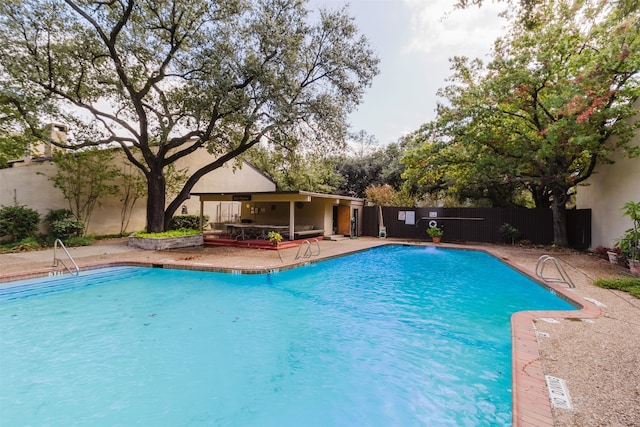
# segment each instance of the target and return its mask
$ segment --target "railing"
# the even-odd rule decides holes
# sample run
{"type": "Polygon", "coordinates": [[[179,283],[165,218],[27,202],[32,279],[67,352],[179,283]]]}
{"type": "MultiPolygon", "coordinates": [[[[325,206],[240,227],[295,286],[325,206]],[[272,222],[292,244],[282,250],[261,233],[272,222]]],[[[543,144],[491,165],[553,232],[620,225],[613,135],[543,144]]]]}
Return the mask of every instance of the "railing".
{"type": "Polygon", "coordinates": [[[320,255],[320,251],[321,251],[318,239],[313,239],[316,244],[317,250],[318,251],[314,253],[312,246],[309,240],[304,240],[299,247],[295,258],[296,260],[300,258],[309,258],[313,256],[317,256],[320,255]],[[300,252],[304,245],[305,251],[301,256],[300,252]]]}
{"type": "Polygon", "coordinates": [[[63,243],[60,239],[56,239],[54,243],[53,263],[53,267],[58,267],[60,262],[64,266],[69,273],[75,276],[79,276],[79,268],[67,250],[63,243]],[[57,250],[58,244],[62,248],[73,265],[76,271],[72,271],[62,259],[57,257],[57,250]]]}
{"type": "Polygon", "coordinates": [[[568,285],[569,288],[575,288],[575,286],[563,267],[557,259],[549,255],[542,255],[538,260],[535,271],[537,276],[542,279],[549,282],[555,282],[568,285]],[[544,276],[544,268],[547,262],[552,262],[556,269],[560,277],[544,276]]]}

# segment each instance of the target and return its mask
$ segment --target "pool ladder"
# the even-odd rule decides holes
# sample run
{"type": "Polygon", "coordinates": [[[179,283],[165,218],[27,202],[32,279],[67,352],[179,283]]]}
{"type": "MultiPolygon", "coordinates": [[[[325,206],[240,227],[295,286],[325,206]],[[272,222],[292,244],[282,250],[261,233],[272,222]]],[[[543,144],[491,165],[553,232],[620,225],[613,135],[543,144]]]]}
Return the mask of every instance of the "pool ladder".
{"type": "Polygon", "coordinates": [[[313,239],[315,243],[317,248],[317,252],[314,252],[311,244],[308,240],[304,240],[299,247],[295,258],[296,260],[300,258],[309,258],[313,256],[317,256],[320,255],[320,247],[318,239],[313,239]],[[304,245],[305,251],[301,254],[300,252],[304,245]]]}
{"type": "Polygon", "coordinates": [[[538,260],[535,271],[537,276],[541,279],[550,282],[555,282],[565,284],[570,288],[575,288],[575,286],[563,267],[557,259],[549,255],[542,255],[538,260]],[[560,277],[544,276],[544,268],[547,262],[551,262],[555,267],[560,277]]]}
{"type": "Polygon", "coordinates": [[[60,263],[64,266],[69,273],[75,276],[79,276],[79,268],[74,260],[71,256],[61,240],[57,238],[54,243],[53,262],[53,267],[58,267],[60,263]],[[61,258],[57,257],[57,250],[58,244],[62,248],[73,265],[74,270],[73,272],[70,268],[61,258]]]}

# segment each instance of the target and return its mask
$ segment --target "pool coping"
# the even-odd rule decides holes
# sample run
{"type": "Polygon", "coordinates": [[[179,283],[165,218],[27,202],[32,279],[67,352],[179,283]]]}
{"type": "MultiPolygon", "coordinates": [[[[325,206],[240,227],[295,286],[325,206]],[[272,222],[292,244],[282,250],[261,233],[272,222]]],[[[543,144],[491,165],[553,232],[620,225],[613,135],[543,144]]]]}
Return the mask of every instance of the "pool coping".
{"type": "MultiPolygon", "coordinates": [[[[236,274],[257,274],[272,273],[300,267],[331,259],[388,245],[415,246],[421,247],[430,246],[450,249],[479,251],[487,253],[545,288],[550,290],[576,307],[574,311],[525,311],[514,313],[511,318],[512,354],[512,425],[516,427],[554,427],[553,413],[540,354],[537,332],[535,324],[537,319],[543,318],[564,319],[593,319],[603,316],[603,311],[596,305],[554,282],[548,282],[536,277],[535,273],[527,268],[512,262],[506,257],[502,256],[486,247],[472,245],[438,244],[388,241],[368,247],[313,259],[307,259],[273,268],[218,267],[210,264],[197,264],[186,262],[151,262],[126,260],[94,262],[81,266],[81,271],[120,266],[179,269],[185,269],[236,274]]],[[[0,285],[9,282],[51,276],[51,267],[28,272],[0,275],[0,285]]]]}
{"type": "Polygon", "coordinates": [[[535,325],[537,320],[542,318],[561,319],[595,319],[604,315],[604,311],[594,304],[555,282],[548,282],[537,277],[534,272],[497,255],[484,248],[477,248],[488,253],[526,276],[535,282],[557,294],[577,308],[573,311],[558,310],[538,311],[523,311],[514,313],[511,318],[512,346],[512,426],[517,427],[554,427],[554,422],[551,403],[544,372],[539,347],[537,330],[535,325]]]}

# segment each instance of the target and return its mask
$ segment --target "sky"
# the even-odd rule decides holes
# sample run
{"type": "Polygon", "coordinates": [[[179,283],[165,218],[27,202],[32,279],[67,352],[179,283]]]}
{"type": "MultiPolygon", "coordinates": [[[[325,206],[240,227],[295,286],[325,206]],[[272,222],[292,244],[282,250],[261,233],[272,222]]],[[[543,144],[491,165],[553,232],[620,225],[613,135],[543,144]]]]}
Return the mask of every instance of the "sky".
{"type": "MultiPolygon", "coordinates": [[[[465,56],[487,60],[494,40],[505,33],[505,20],[497,15],[507,6],[502,2],[486,1],[482,8],[474,7],[464,10],[453,10],[454,0],[353,0],[348,3],[350,15],[354,17],[360,32],[366,36],[372,48],[380,59],[379,72],[357,110],[349,116],[352,132],[363,130],[376,137],[379,143],[383,145],[397,141],[400,137],[418,129],[421,125],[435,118],[437,100],[436,91],[446,85],[446,80],[451,74],[449,59],[455,56],[465,56]]],[[[339,8],[348,2],[341,0],[314,0],[309,3],[312,8],[323,6],[332,9],[339,8]]]]}

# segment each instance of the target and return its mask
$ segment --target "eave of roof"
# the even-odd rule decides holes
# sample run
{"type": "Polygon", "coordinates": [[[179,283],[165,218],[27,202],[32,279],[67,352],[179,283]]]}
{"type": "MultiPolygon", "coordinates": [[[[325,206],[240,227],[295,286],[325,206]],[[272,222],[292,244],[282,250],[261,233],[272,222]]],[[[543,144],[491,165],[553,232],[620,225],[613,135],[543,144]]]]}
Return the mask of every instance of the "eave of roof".
{"type": "Polygon", "coordinates": [[[364,202],[364,199],[347,196],[312,192],[301,190],[294,190],[292,191],[280,191],[258,192],[221,192],[217,193],[199,192],[191,193],[191,196],[196,196],[205,201],[234,201],[234,199],[240,199],[244,196],[251,196],[251,201],[309,201],[313,198],[324,198],[360,202],[364,202]]]}

